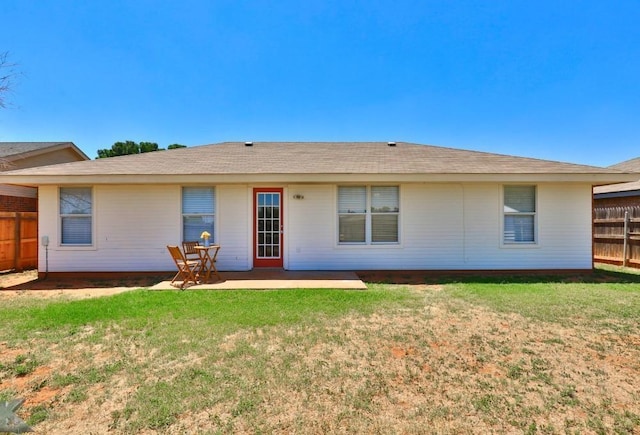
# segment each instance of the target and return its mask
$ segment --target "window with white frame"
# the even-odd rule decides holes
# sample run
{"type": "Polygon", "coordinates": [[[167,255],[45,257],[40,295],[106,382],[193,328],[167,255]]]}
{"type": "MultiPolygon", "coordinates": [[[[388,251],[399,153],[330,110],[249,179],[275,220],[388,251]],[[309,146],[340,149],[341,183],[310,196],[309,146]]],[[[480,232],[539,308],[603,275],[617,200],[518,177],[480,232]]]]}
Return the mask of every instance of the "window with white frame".
{"type": "Polygon", "coordinates": [[[338,242],[342,244],[351,244],[399,243],[399,186],[338,186],[338,242]]]}
{"type": "Polygon", "coordinates": [[[61,231],[61,236],[60,240],[62,245],[92,245],[92,210],[93,206],[92,189],[89,187],[67,187],[59,189],[59,208],[61,231]]]}
{"type": "Polygon", "coordinates": [[[214,228],[215,214],[215,189],[212,187],[182,187],[182,210],[183,232],[183,241],[196,241],[200,240],[202,232],[207,231],[211,236],[211,240],[213,243],[216,239],[214,228]]]}
{"type": "Polygon", "coordinates": [[[504,215],[503,230],[503,242],[506,244],[531,244],[536,243],[536,186],[528,185],[511,185],[509,186],[503,186],[503,210],[504,215]]]}

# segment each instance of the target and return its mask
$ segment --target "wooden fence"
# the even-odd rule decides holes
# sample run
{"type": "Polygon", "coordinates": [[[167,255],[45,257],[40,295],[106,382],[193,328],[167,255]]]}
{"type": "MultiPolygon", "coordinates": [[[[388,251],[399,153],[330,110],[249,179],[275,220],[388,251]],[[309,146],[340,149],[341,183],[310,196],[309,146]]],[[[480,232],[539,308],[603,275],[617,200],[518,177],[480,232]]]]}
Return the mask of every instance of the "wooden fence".
{"type": "Polygon", "coordinates": [[[594,261],[633,267],[640,268],[640,206],[609,206],[594,208],[594,261]]]}
{"type": "Polygon", "coordinates": [[[34,212],[0,212],[0,271],[11,270],[21,270],[37,268],[38,252],[38,241],[37,237],[38,225],[38,213],[34,212]]]}

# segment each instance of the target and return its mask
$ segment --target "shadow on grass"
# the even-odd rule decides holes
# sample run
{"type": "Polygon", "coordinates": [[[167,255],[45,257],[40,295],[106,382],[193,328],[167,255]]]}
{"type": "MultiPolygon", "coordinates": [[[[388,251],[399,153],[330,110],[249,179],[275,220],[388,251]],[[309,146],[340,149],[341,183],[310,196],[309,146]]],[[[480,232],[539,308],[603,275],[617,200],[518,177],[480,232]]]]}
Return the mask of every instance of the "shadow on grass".
{"type": "Polygon", "coordinates": [[[634,270],[619,268],[612,266],[599,266],[592,271],[484,271],[431,271],[425,270],[417,271],[413,270],[407,271],[361,271],[357,272],[360,279],[367,283],[416,285],[423,284],[470,283],[640,283],[640,270],[634,270]]]}
{"type": "Polygon", "coordinates": [[[35,271],[28,271],[21,273],[17,272],[0,274],[0,291],[5,290],[12,290],[16,291],[25,290],[47,290],[70,289],[103,289],[119,287],[140,288],[146,288],[172,278],[173,274],[153,273],[110,274],[114,276],[108,274],[94,273],[80,273],[72,277],[58,277],[52,276],[39,278],[35,271]]]}

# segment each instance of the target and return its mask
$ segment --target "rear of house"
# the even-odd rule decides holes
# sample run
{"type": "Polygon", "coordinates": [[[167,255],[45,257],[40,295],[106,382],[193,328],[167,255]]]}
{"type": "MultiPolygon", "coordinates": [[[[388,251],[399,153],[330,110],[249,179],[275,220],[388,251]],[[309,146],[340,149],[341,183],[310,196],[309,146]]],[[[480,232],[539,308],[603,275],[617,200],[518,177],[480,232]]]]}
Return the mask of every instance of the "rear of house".
{"type": "Polygon", "coordinates": [[[40,272],[89,272],[166,271],[174,268],[165,246],[195,239],[206,229],[221,248],[218,258],[218,270],[241,271],[261,267],[276,267],[291,270],[356,270],[379,269],[456,270],[591,269],[592,265],[592,185],[629,179],[627,174],[599,168],[414,144],[378,143],[227,143],[55,166],[40,174],[21,171],[5,174],[0,180],[18,181],[30,176],[39,189],[40,237],[45,246],[40,252],[40,272]]]}

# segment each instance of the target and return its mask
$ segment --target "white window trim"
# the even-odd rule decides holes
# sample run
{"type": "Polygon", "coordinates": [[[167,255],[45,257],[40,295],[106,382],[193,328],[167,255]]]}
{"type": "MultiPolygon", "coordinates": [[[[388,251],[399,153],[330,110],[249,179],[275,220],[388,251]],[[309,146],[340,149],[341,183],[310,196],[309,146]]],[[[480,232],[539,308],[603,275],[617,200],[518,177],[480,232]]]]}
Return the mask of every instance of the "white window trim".
{"type": "Polygon", "coordinates": [[[500,195],[501,199],[500,204],[500,231],[499,235],[500,239],[500,247],[507,249],[525,249],[540,248],[539,232],[539,188],[538,184],[528,183],[510,183],[500,185],[500,195]],[[505,202],[505,186],[532,186],[535,190],[535,212],[519,213],[506,213],[504,210],[505,202]],[[530,242],[506,242],[504,236],[505,215],[534,215],[534,241],[530,242]]]}
{"type": "Polygon", "coordinates": [[[344,184],[336,185],[334,190],[335,194],[334,199],[335,233],[335,243],[338,248],[360,248],[365,247],[369,249],[396,247],[401,247],[402,233],[402,190],[400,184],[365,184],[357,183],[355,184],[344,184]],[[363,185],[366,189],[365,228],[365,242],[342,242],[339,240],[340,236],[340,225],[339,218],[341,214],[338,207],[339,187],[356,187],[363,185]],[[372,242],[372,214],[395,214],[398,219],[398,240],[393,242],[372,242]],[[398,187],[398,207],[399,211],[394,213],[375,213],[371,211],[372,199],[371,200],[372,191],[372,187],[398,187]]]}
{"type": "Polygon", "coordinates": [[[56,202],[57,218],[57,248],[64,250],[81,250],[92,251],[97,250],[97,236],[96,231],[97,209],[96,204],[97,204],[94,186],[78,185],[71,185],[69,186],[58,186],[56,202]],[[75,216],[72,214],[66,214],[64,215],[60,213],[60,200],[61,190],[65,188],[90,188],[92,204],[91,223],[91,244],[70,244],[62,242],[62,218],[68,216],[75,216]]]}

